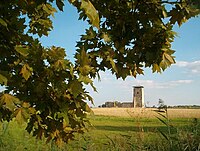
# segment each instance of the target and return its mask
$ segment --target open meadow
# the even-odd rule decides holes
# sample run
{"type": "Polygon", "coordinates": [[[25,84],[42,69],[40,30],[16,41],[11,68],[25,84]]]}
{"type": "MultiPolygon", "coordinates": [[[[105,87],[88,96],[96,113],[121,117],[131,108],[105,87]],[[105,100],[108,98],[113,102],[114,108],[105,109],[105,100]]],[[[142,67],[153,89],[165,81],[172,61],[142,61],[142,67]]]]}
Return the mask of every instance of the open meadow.
{"type": "MultiPolygon", "coordinates": [[[[158,110],[155,108],[96,108],[92,109],[95,115],[112,116],[121,117],[125,117],[142,118],[156,118],[157,114],[155,111],[158,110]]],[[[167,109],[168,117],[172,119],[175,118],[200,118],[200,109],[167,109]]]]}
{"type": "Polygon", "coordinates": [[[156,112],[152,109],[114,108],[93,108],[94,113],[88,116],[91,122],[90,127],[88,124],[88,131],[84,135],[78,134],[74,141],[70,141],[69,144],[65,144],[59,148],[52,142],[46,144],[44,140],[37,140],[24,131],[25,125],[21,126],[14,121],[7,123],[1,123],[0,136],[0,151],[21,151],[25,150],[32,151],[56,151],[60,150],[67,151],[80,151],[84,150],[91,151],[129,151],[147,150],[151,151],[170,150],[186,150],[190,151],[196,150],[200,150],[200,110],[196,109],[170,109],[165,113],[156,112]]]}

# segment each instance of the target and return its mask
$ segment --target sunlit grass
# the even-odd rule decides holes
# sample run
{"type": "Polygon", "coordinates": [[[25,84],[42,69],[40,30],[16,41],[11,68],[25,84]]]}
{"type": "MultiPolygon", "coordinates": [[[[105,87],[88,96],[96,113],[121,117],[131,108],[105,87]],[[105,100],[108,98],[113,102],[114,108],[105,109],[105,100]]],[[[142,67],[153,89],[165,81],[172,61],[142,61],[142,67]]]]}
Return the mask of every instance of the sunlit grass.
{"type": "MultiPolygon", "coordinates": [[[[168,147],[165,138],[161,135],[159,131],[161,131],[167,135],[168,135],[168,127],[156,118],[138,117],[139,116],[133,117],[130,116],[128,117],[108,116],[96,115],[91,115],[89,116],[92,126],[88,126],[88,131],[83,135],[77,133],[75,140],[70,142],[64,145],[60,148],[56,147],[53,141],[46,145],[45,140],[40,140],[36,139],[30,135],[24,130],[26,125],[19,125],[14,121],[7,123],[0,123],[0,151],[21,151],[25,150],[32,151],[55,151],[62,150],[77,151],[86,150],[90,151],[115,150],[151,150],[163,150],[168,147]]],[[[178,137],[176,138],[182,137],[188,139],[189,133],[193,137],[194,136],[200,135],[198,130],[199,126],[199,120],[197,119],[198,122],[195,135],[193,133],[194,130],[190,127],[193,123],[194,119],[192,118],[170,118],[169,121],[171,126],[171,135],[178,137]]]]}

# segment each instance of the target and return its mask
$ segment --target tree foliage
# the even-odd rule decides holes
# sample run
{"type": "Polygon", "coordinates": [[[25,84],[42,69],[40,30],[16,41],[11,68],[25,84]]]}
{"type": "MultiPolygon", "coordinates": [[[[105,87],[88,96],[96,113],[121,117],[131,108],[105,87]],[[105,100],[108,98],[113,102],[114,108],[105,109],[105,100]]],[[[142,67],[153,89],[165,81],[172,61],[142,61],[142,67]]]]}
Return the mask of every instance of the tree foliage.
{"type": "Polygon", "coordinates": [[[63,48],[53,46],[49,48],[44,48],[36,37],[47,36],[49,32],[53,29],[51,18],[57,10],[52,6],[57,6],[59,11],[63,11],[64,4],[64,0],[0,0],[0,84],[6,87],[5,91],[0,93],[0,121],[6,120],[9,121],[14,118],[20,123],[27,122],[26,130],[34,136],[40,138],[45,137],[47,141],[54,140],[59,144],[74,138],[74,132],[82,133],[88,123],[87,114],[91,111],[86,102],[88,100],[93,102],[92,98],[85,89],[84,86],[89,84],[96,90],[93,84],[92,78],[99,77],[99,71],[111,70],[116,77],[125,79],[128,75],[136,77],[137,74],[143,74],[143,67],[151,67],[153,72],[161,72],[175,62],[171,45],[176,34],[173,30],[173,26],[177,23],[180,26],[190,18],[196,16],[200,13],[200,4],[198,0],[180,0],[175,1],[163,0],[101,0],[69,0],[69,2],[77,8],[80,17],[79,19],[87,20],[90,26],[77,44],[77,49],[75,55],[75,63],[70,62],[70,60],[66,59],[66,54],[63,48]]]}

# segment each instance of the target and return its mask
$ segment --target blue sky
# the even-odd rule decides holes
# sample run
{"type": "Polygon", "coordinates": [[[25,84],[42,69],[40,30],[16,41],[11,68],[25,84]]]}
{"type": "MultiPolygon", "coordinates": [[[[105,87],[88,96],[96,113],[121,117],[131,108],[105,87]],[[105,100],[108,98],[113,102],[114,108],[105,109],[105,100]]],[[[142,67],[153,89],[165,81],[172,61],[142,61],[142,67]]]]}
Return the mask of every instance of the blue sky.
{"type": "MultiPolygon", "coordinates": [[[[143,85],[145,93],[145,102],[150,105],[157,105],[158,100],[160,99],[164,100],[166,105],[182,105],[193,104],[200,105],[200,36],[200,27],[199,29],[200,21],[200,17],[190,20],[180,28],[177,26],[173,29],[178,33],[178,37],[175,38],[175,42],[172,44],[172,48],[176,50],[175,54],[177,63],[169,68],[161,74],[155,73],[153,75],[150,69],[145,69],[145,76],[138,76],[137,78],[129,77],[124,81],[120,79],[118,80],[112,75],[108,72],[101,72],[101,82],[95,81],[95,86],[97,87],[98,93],[92,91],[92,89],[88,88],[91,94],[94,99],[95,106],[102,104],[107,101],[119,101],[123,102],[132,101],[132,86],[139,85],[143,85]]],[[[75,52],[75,47],[76,43],[79,39],[81,34],[83,34],[87,26],[87,22],[78,21],[78,15],[76,9],[72,6],[66,4],[64,12],[56,13],[55,17],[53,20],[54,28],[48,37],[44,37],[40,40],[44,46],[53,46],[51,45],[60,46],[65,48],[68,56],[72,60],[75,52]]]]}

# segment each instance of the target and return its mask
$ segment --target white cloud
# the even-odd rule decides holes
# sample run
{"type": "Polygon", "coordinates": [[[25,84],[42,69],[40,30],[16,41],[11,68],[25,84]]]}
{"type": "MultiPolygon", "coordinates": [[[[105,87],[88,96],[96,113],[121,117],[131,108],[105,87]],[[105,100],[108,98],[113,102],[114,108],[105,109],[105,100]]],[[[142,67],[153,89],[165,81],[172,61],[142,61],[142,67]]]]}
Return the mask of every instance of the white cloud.
{"type": "MultiPolygon", "coordinates": [[[[103,73],[102,71],[101,74],[101,81],[100,83],[95,82],[95,85],[97,85],[97,88],[101,89],[105,89],[105,87],[111,87],[112,85],[112,89],[119,88],[123,91],[131,91],[131,89],[130,88],[134,86],[140,86],[140,85],[145,87],[146,88],[158,88],[156,89],[170,88],[178,86],[188,84],[190,84],[194,81],[190,79],[173,80],[164,82],[163,82],[155,80],[150,79],[146,80],[134,79],[136,78],[129,77],[124,81],[121,79],[116,80],[116,78],[108,72],[103,73]]],[[[186,66],[184,65],[188,63],[180,63],[179,61],[180,66],[186,66]]]]}
{"type": "Polygon", "coordinates": [[[189,84],[193,82],[193,80],[179,80],[164,82],[159,82],[151,80],[136,80],[136,82],[138,85],[142,85],[147,88],[160,88],[158,89],[163,88],[170,88],[178,86],[183,84],[186,85],[184,84],[189,84]]]}
{"type": "Polygon", "coordinates": [[[177,61],[177,63],[173,66],[177,66],[180,67],[185,68],[190,72],[196,74],[196,73],[200,73],[200,60],[196,60],[198,61],[189,62],[185,61],[177,61]]]}

